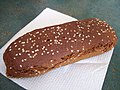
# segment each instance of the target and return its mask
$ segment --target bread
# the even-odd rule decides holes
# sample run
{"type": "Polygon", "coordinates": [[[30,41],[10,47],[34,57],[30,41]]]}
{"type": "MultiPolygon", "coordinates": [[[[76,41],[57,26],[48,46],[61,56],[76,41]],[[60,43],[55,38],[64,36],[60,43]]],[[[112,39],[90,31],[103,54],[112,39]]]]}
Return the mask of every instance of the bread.
{"type": "Polygon", "coordinates": [[[100,20],[96,18],[91,18],[89,19],[88,19],[77,21],[70,22],[58,25],[46,27],[45,28],[37,29],[31,32],[25,34],[17,39],[9,45],[5,52],[3,57],[6,67],[6,72],[7,76],[12,77],[18,78],[23,77],[30,77],[40,75],[45,73],[56,68],[69,64],[76,62],[82,59],[90,57],[101,54],[112,49],[116,44],[117,38],[115,32],[112,27],[105,22],[100,20]]]}

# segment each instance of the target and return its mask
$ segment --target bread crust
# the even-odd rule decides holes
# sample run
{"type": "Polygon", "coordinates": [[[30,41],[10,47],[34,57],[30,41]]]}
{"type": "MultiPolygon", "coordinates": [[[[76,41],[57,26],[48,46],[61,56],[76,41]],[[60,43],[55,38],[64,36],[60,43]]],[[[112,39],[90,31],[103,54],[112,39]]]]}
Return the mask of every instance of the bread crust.
{"type": "Polygon", "coordinates": [[[31,77],[40,75],[59,67],[74,63],[82,59],[98,55],[110,50],[116,45],[117,39],[115,32],[112,27],[105,22],[100,20],[96,18],[91,18],[89,19],[88,19],[77,21],[70,22],[58,25],[51,26],[39,29],[37,29],[22,36],[17,39],[9,45],[5,52],[3,56],[6,67],[6,72],[7,76],[12,77],[18,78],[23,77],[31,77]]]}

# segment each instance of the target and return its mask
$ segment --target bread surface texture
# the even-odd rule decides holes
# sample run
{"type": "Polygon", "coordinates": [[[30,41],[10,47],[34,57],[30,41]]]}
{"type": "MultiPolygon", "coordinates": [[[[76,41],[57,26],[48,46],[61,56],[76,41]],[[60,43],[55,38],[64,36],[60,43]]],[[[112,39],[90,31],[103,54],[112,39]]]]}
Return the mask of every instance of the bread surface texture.
{"type": "Polygon", "coordinates": [[[34,30],[25,34],[17,39],[9,45],[5,52],[3,56],[6,67],[6,72],[7,76],[12,77],[20,78],[21,77],[28,77],[37,76],[45,73],[56,68],[69,64],[76,62],[82,59],[98,55],[110,50],[116,45],[117,39],[115,32],[112,27],[105,22],[97,18],[92,18],[88,19],[70,22],[58,25],[51,26],[34,30]]]}

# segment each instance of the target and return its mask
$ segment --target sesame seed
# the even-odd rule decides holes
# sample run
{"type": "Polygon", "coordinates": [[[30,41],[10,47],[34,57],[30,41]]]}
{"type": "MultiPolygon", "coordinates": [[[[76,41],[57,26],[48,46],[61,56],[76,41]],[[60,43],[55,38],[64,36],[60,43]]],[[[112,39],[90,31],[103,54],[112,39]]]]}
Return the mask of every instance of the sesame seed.
{"type": "Polygon", "coordinates": [[[63,40],[58,40],[61,41],[63,40]]]}
{"type": "Polygon", "coordinates": [[[50,64],[53,66],[54,66],[54,64],[50,64]]]}
{"type": "Polygon", "coordinates": [[[76,51],[79,52],[79,50],[76,51]]]}
{"type": "Polygon", "coordinates": [[[79,25],[76,26],[79,27],[79,25]]]}
{"type": "Polygon", "coordinates": [[[52,45],[52,43],[49,44],[52,45]]]}
{"type": "Polygon", "coordinates": [[[75,34],[80,34],[78,32],[75,34]]]}
{"type": "Polygon", "coordinates": [[[95,36],[92,37],[95,38],[95,36]]]}
{"type": "Polygon", "coordinates": [[[79,27],[82,29],[84,29],[84,27],[79,27]]]}
{"type": "Polygon", "coordinates": [[[49,43],[48,46],[50,46],[49,43]]]}
{"type": "Polygon", "coordinates": [[[73,52],[73,50],[70,51],[73,52]]]}
{"type": "Polygon", "coordinates": [[[24,62],[24,59],[20,60],[23,62],[24,62]]]}
{"type": "Polygon", "coordinates": [[[42,35],[42,33],[38,34],[41,35],[42,35]]]}
{"type": "Polygon", "coordinates": [[[75,34],[72,36],[75,37],[77,35],[75,34]]]}
{"type": "Polygon", "coordinates": [[[18,54],[21,55],[21,53],[18,54]]]}
{"type": "Polygon", "coordinates": [[[26,42],[27,44],[28,42],[28,38],[26,42]]]}
{"type": "Polygon", "coordinates": [[[74,42],[74,40],[71,40],[71,42],[74,42]]]}
{"type": "Polygon", "coordinates": [[[36,45],[36,47],[39,47],[39,45],[36,45]]]}
{"type": "Polygon", "coordinates": [[[52,33],[55,34],[55,32],[52,33]]]}
{"type": "Polygon", "coordinates": [[[18,54],[15,54],[15,56],[18,56],[18,54]]]}
{"type": "Polygon", "coordinates": [[[50,60],[50,62],[53,62],[53,60],[50,60]]]}
{"type": "Polygon", "coordinates": [[[36,52],[33,56],[33,59],[37,54],[36,52]]]}
{"type": "Polygon", "coordinates": [[[29,38],[29,40],[32,40],[32,38],[29,38]]]}
{"type": "Polygon", "coordinates": [[[98,35],[101,35],[101,33],[98,33],[98,35]]]}
{"type": "Polygon", "coordinates": [[[70,47],[73,48],[73,46],[70,47]]]}
{"type": "Polygon", "coordinates": [[[21,44],[25,44],[25,42],[21,42],[21,44]]]}
{"type": "Polygon", "coordinates": [[[9,51],[13,50],[11,49],[10,47],[9,51]]]}
{"type": "Polygon", "coordinates": [[[59,53],[59,51],[55,51],[58,53],[59,53]]]}
{"type": "Polygon", "coordinates": [[[87,25],[87,27],[90,27],[90,25],[87,25]]]}
{"type": "Polygon", "coordinates": [[[70,40],[71,40],[71,38],[67,38],[70,40]]]}
{"type": "Polygon", "coordinates": [[[46,36],[47,36],[46,32],[45,35],[46,36]]]}
{"type": "Polygon", "coordinates": [[[38,71],[37,73],[40,74],[42,72],[38,71]]]}
{"type": "Polygon", "coordinates": [[[30,68],[33,68],[33,66],[30,66],[30,68]]]}
{"type": "Polygon", "coordinates": [[[20,44],[21,41],[22,40],[18,41],[20,44]]]}
{"type": "Polygon", "coordinates": [[[33,48],[33,46],[30,47],[33,48]]]}
{"type": "Polygon", "coordinates": [[[103,39],[100,41],[105,41],[103,39]]]}
{"type": "Polygon", "coordinates": [[[51,54],[54,55],[54,52],[51,54]]]}
{"type": "Polygon", "coordinates": [[[82,49],[83,51],[84,49],[84,45],[82,49]]]}
{"type": "Polygon", "coordinates": [[[30,52],[30,50],[26,50],[25,52],[30,52]]]}
{"type": "Polygon", "coordinates": [[[68,50],[70,49],[66,48],[68,52],[68,50]]]}
{"type": "Polygon", "coordinates": [[[65,41],[68,43],[70,41],[65,41]]]}
{"type": "Polygon", "coordinates": [[[110,30],[112,30],[113,29],[110,25],[110,30]]]}
{"type": "Polygon", "coordinates": [[[82,34],[79,34],[79,38],[81,35],[82,34]]]}
{"type": "Polygon", "coordinates": [[[50,51],[53,52],[53,50],[50,51]]]}
{"type": "Polygon", "coordinates": [[[40,39],[40,37],[37,38],[40,39]]]}
{"type": "Polygon", "coordinates": [[[38,72],[38,70],[33,70],[36,72],[38,72]]]}
{"type": "Polygon", "coordinates": [[[108,27],[108,25],[105,26],[108,27]]]}
{"type": "Polygon", "coordinates": [[[15,57],[12,59],[17,59],[15,57]]]}
{"type": "Polygon", "coordinates": [[[23,47],[22,52],[25,52],[24,48],[23,47]]]}
{"type": "Polygon", "coordinates": [[[36,43],[33,43],[33,45],[34,47],[36,43]]]}
{"type": "Polygon", "coordinates": [[[116,37],[117,38],[115,34],[114,37],[116,37]]]}
{"type": "Polygon", "coordinates": [[[88,36],[85,36],[85,38],[88,38],[88,36]]]}
{"type": "Polygon", "coordinates": [[[12,67],[9,68],[12,69],[12,67]]]}
{"type": "Polygon", "coordinates": [[[39,32],[36,32],[36,34],[39,34],[39,32]]]}
{"type": "Polygon", "coordinates": [[[90,35],[87,36],[90,37],[90,35]]]}
{"type": "Polygon", "coordinates": [[[66,33],[69,34],[69,32],[66,33]]]}
{"type": "Polygon", "coordinates": [[[40,54],[43,55],[43,53],[40,54]]]}
{"type": "Polygon", "coordinates": [[[58,29],[60,29],[60,26],[55,27],[58,29]]]}
{"type": "Polygon", "coordinates": [[[67,37],[64,38],[67,39],[67,37]]]}
{"type": "Polygon", "coordinates": [[[34,34],[33,37],[36,37],[34,34]]]}
{"type": "Polygon", "coordinates": [[[49,54],[49,52],[46,53],[49,54]]]}
{"type": "Polygon", "coordinates": [[[17,42],[13,43],[16,44],[16,43],[17,42]]]}
{"type": "Polygon", "coordinates": [[[90,45],[90,41],[88,44],[90,45]]]}
{"type": "Polygon", "coordinates": [[[111,33],[115,33],[115,31],[111,31],[111,33]]]}
{"type": "Polygon", "coordinates": [[[43,46],[42,49],[43,51],[45,48],[45,46],[43,46]]]}
{"type": "Polygon", "coordinates": [[[26,46],[24,44],[21,46],[26,46]]]}
{"type": "Polygon", "coordinates": [[[84,41],[84,38],[81,39],[84,41]]]}
{"type": "Polygon", "coordinates": [[[44,33],[46,31],[43,30],[42,32],[44,33]]]}
{"type": "Polygon", "coordinates": [[[87,30],[87,32],[90,32],[90,30],[87,30]]]}
{"type": "Polygon", "coordinates": [[[39,49],[36,49],[35,52],[39,51],[39,49]]]}
{"type": "Polygon", "coordinates": [[[31,52],[34,53],[34,51],[31,52]]]}
{"type": "Polygon", "coordinates": [[[63,43],[60,43],[61,46],[63,43]]]}
{"type": "Polygon", "coordinates": [[[34,42],[34,40],[30,41],[33,42],[34,42]]]}
{"type": "Polygon", "coordinates": [[[93,40],[88,40],[91,42],[93,40]]]}
{"type": "Polygon", "coordinates": [[[74,41],[77,41],[77,39],[74,39],[74,41]]]}
{"type": "Polygon", "coordinates": [[[14,46],[17,47],[17,45],[14,46]]]}
{"type": "Polygon", "coordinates": [[[33,36],[31,35],[33,34],[29,33],[30,36],[33,36]]]}
{"type": "Polygon", "coordinates": [[[109,38],[109,36],[106,37],[109,38]]]}
{"type": "Polygon", "coordinates": [[[22,67],[22,65],[19,66],[22,67]]]}

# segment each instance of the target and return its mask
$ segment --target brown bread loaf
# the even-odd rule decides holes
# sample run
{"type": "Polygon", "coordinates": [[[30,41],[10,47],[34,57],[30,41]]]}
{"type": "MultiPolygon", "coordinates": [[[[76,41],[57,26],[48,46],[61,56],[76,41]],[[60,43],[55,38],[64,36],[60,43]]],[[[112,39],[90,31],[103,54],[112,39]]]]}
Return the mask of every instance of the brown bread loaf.
{"type": "Polygon", "coordinates": [[[69,64],[73,63],[82,59],[90,57],[101,54],[112,49],[115,46],[117,39],[115,32],[112,27],[105,22],[100,20],[96,18],[90,18],[92,19],[87,19],[83,20],[70,22],[58,25],[46,27],[45,28],[37,29],[24,35],[20,37],[10,44],[8,48],[6,50],[3,57],[6,65],[6,72],[7,76],[19,78],[20,77],[30,77],[35,76],[46,73],[47,72],[53,69],[69,64]]]}

